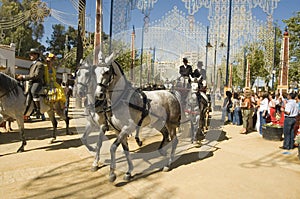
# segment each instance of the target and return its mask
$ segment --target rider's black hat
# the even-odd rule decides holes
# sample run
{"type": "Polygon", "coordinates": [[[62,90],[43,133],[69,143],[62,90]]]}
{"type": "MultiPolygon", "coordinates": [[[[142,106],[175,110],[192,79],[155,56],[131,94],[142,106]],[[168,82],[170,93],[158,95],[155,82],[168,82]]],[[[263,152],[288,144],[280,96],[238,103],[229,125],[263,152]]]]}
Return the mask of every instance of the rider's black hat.
{"type": "Polygon", "coordinates": [[[183,62],[188,62],[188,60],[185,56],[183,59],[183,62]]]}

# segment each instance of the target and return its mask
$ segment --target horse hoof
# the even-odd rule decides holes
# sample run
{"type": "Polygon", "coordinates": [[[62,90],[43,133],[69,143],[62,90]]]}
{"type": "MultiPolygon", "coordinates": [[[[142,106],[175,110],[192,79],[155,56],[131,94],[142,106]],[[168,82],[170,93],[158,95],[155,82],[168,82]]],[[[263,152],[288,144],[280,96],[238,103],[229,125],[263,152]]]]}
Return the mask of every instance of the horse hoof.
{"type": "Polygon", "coordinates": [[[130,180],[132,177],[130,173],[126,173],[123,178],[125,181],[130,181],[130,180]]]}
{"type": "Polygon", "coordinates": [[[142,141],[140,141],[140,140],[137,136],[135,139],[137,144],[138,144],[139,147],[142,146],[142,141]]]}
{"type": "Polygon", "coordinates": [[[91,169],[92,172],[96,172],[99,168],[98,166],[92,166],[91,169]]]}
{"type": "Polygon", "coordinates": [[[25,151],[24,148],[25,147],[20,147],[17,151],[17,153],[20,153],[25,151]]]}
{"type": "Polygon", "coordinates": [[[141,147],[143,143],[144,142],[141,141],[137,142],[138,146],[141,147]]]}
{"type": "Polygon", "coordinates": [[[49,144],[51,144],[55,142],[56,138],[52,138],[51,140],[50,138],[49,144]]]}
{"type": "Polygon", "coordinates": [[[116,180],[116,176],[113,172],[113,174],[110,174],[109,179],[110,182],[114,182],[116,180]]]}
{"type": "Polygon", "coordinates": [[[171,169],[167,166],[164,166],[163,171],[163,172],[167,172],[171,169]]]}

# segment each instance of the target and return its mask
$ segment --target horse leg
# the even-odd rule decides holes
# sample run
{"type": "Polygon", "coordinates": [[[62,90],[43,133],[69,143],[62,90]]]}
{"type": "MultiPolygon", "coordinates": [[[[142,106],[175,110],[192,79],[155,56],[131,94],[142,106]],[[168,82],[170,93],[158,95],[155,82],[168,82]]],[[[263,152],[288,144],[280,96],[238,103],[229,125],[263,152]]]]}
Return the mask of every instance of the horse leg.
{"type": "Polygon", "coordinates": [[[100,129],[99,135],[97,143],[97,148],[95,149],[96,153],[94,161],[92,165],[92,166],[91,170],[93,171],[97,171],[99,169],[98,164],[100,157],[100,150],[102,146],[103,141],[103,137],[104,137],[106,131],[108,130],[107,125],[102,125],[101,124],[100,129]]]}
{"type": "Polygon", "coordinates": [[[13,131],[12,126],[11,128],[11,123],[13,122],[9,121],[8,122],[8,132],[13,131]]]}
{"type": "Polygon", "coordinates": [[[163,148],[163,147],[165,143],[165,142],[169,140],[169,133],[167,128],[166,127],[165,125],[160,131],[162,133],[163,137],[163,138],[158,149],[160,154],[163,156],[166,156],[167,154],[167,153],[163,148]]]}
{"type": "Polygon", "coordinates": [[[139,145],[137,146],[142,146],[142,142],[139,137],[140,128],[142,127],[138,126],[137,125],[135,139],[137,144],[139,145]]]}
{"type": "Polygon", "coordinates": [[[55,114],[53,110],[51,110],[47,112],[52,123],[53,129],[52,133],[52,137],[50,141],[49,142],[49,143],[53,143],[56,139],[56,135],[57,127],[58,123],[55,117],[55,114]]]}
{"type": "Polygon", "coordinates": [[[122,146],[124,153],[125,154],[128,165],[128,170],[124,176],[124,178],[123,179],[127,181],[128,181],[132,178],[131,173],[133,170],[133,165],[129,150],[127,139],[125,136],[125,139],[122,140],[122,146]]]}
{"type": "Polygon", "coordinates": [[[210,123],[209,118],[210,120],[209,115],[209,110],[208,108],[205,112],[205,130],[208,130],[209,124],[210,123]]]}
{"type": "Polygon", "coordinates": [[[68,117],[68,102],[67,102],[62,106],[61,102],[59,102],[59,107],[60,107],[62,111],[61,115],[62,115],[66,124],[66,135],[73,135],[73,132],[70,132],[69,129],[69,125],[70,117],[68,117]],[[64,108],[61,108],[62,107],[64,108]]]}
{"type": "Polygon", "coordinates": [[[193,120],[195,119],[197,123],[197,117],[192,116],[190,122],[191,128],[190,133],[191,131],[191,143],[195,143],[194,142],[196,139],[196,129],[198,128],[195,128],[195,124],[193,120]]]}
{"type": "Polygon", "coordinates": [[[199,141],[204,139],[205,137],[203,133],[204,129],[203,131],[205,120],[205,115],[204,115],[205,113],[203,109],[203,107],[199,107],[200,112],[199,117],[199,119],[197,123],[198,125],[196,140],[199,141]]]}
{"type": "Polygon", "coordinates": [[[17,151],[18,153],[23,152],[24,152],[24,148],[27,143],[26,141],[24,129],[24,123],[23,116],[20,116],[16,118],[17,123],[19,127],[20,137],[20,138],[22,142],[22,143],[18,150],[17,151]]]}
{"type": "Polygon", "coordinates": [[[70,132],[69,129],[69,124],[70,118],[66,116],[64,120],[65,120],[66,128],[66,135],[73,135],[73,132],[70,132]]]}
{"type": "Polygon", "coordinates": [[[111,146],[110,150],[111,156],[111,160],[110,169],[109,178],[110,182],[114,182],[116,179],[115,169],[116,167],[116,159],[115,161],[116,157],[115,158],[116,154],[115,154],[118,147],[120,143],[120,138],[118,137],[111,146]]]}
{"type": "Polygon", "coordinates": [[[177,147],[178,143],[178,139],[176,133],[176,128],[171,128],[170,133],[171,140],[172,146],[169,160],[168,165],[166,165],[163,169],[163,171],[169,171],[172,163],[174,159],[175,155],[175,151],[177,147]]]}
{"type": "Polygon", "coordinates": [[[83,144],[86,146],[89,151],[93,151],[93,153],[96,149],[87,143],[87,138],[92,130],[93,128],[93,124],[88,120],[86,125],[85,127],[85,131],[81,138],[83,144]]]}
{"type": "MultiPolygon", "coordinates": [[[[110,172],[109,175],[110,182],[112,182],[116,180],[116,176],[115,172],[116,166],[116,151],[118,147],[121,143],[124,144],[124,139],[127,139],[128,134],[132,132],[135,127],[134,121],[133,123],[130,119],[128,127],[127,125],[123,127],[120,133],[117,138],[111,146],[110,150],[111,156],[110,172]]],[[[129,172],[131,170],[131,166],[128,161],[129,172]]],[[[129,150],[128,151],[129,153],[129,150]]]]}

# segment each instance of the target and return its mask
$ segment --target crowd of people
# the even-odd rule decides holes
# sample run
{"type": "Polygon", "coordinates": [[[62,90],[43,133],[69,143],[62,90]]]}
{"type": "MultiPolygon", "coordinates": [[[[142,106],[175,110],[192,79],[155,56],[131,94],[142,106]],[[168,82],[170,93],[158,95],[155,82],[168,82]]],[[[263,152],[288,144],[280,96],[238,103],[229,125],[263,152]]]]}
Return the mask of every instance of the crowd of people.
{"type": "Polygon", "coordinates": [[[245,88],[243,92],[241,93],[226,91],[226,96],[224,99],[222,109],[222,120],[225,124],[242,125],[243,127],[240,133],[243,134],[247,134],[252,131],[257,131],[261,136],[263,133],[263,125],[269,123],[283,127],[283,133],[284,139],[283,144],[280,148],[289,150],[295,148],[294,139],[298,132],[300,133],[299,125],[300,111],[300,93],[293,92],[280,94],[278,92],[274,93],[266,92],[255,93],[249,88],[245,88]]]}

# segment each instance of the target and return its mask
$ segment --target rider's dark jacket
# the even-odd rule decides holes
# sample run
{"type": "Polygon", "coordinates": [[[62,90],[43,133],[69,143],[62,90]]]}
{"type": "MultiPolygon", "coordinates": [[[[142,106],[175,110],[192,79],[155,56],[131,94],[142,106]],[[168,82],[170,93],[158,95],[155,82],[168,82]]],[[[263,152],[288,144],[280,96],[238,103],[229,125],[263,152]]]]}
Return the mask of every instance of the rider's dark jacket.
{"type": "Polygon", "coordinates": [[[30,67],[30,70],[28,75],[24,75],[22,80],[29,81],[30,89],[30,91],[33,96],[33,98],[37,98],[39,97],[38,95],[44,83],[44,64],[39,61],[34,61],[30,67]]]}
{"type": "Polygon", "coordinates": [[[28,75],[24,75],[23,79],[26,81],[29,80],[30,83],[39,83],[43,84],[44,82],[44,67],[43,63],[42,63],[39,61],[34,61],[30,67],[30,70],[28,75]]]}
{"type": "Polygon", "coordinates": [[[194,70],[192,77],[196,78],[194,77],[199,78],[201,75],[202,77],[203,78],[201,79],[206,80],[206,74],[205,69],[198,69],[198,68],[194,70]]]}
{"type": "Polygon", "coordinates": [[[186,77],[190,77],[188,76],[193,74],[192,66],[190,65],[185,65],[187,66],[181,65],[179,69],[179,74],[180,72],[181,76],[186,77]]]}

